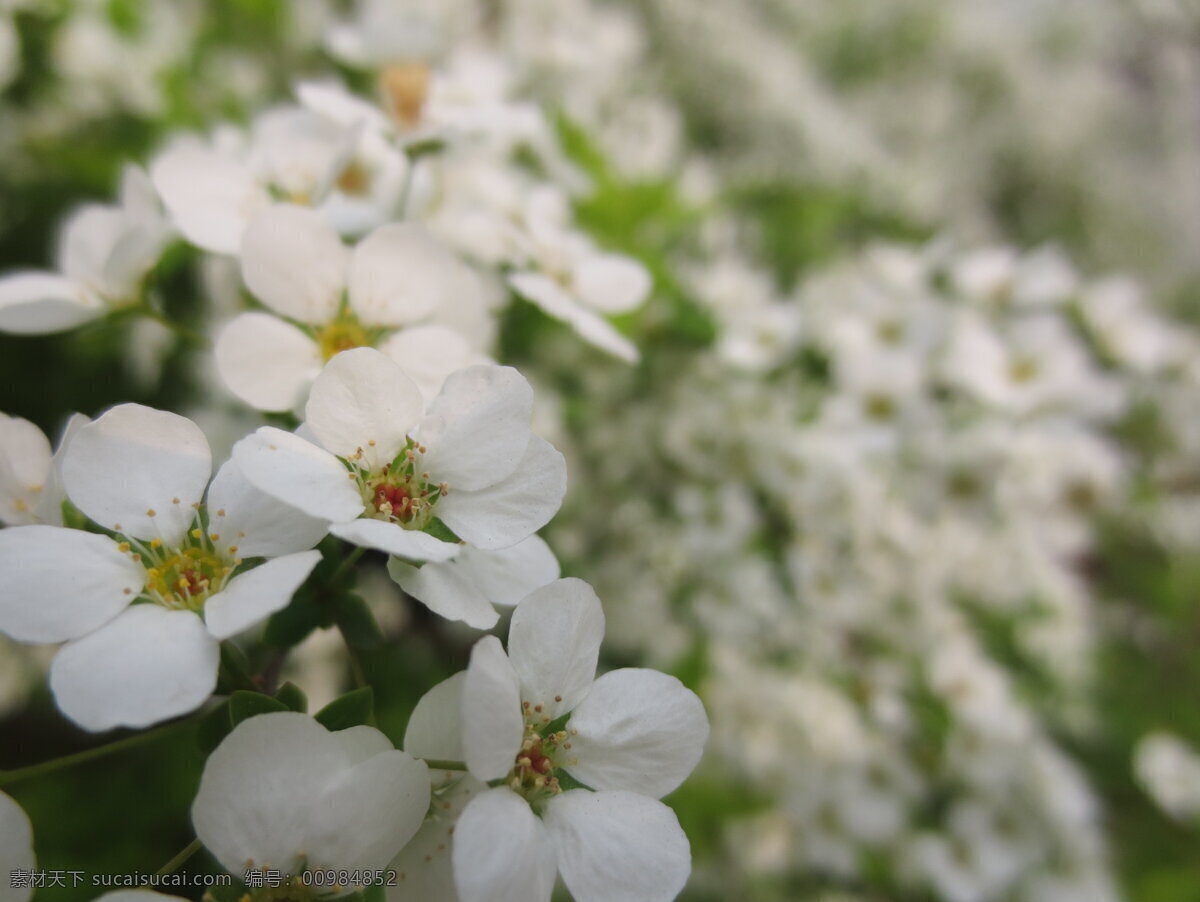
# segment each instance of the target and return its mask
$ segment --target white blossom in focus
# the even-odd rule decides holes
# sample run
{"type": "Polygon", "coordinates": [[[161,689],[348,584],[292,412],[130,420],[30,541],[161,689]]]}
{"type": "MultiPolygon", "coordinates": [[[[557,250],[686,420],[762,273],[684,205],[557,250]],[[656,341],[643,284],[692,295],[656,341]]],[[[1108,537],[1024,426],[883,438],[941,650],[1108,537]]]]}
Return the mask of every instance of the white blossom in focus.
{"type": "Polygon", "coordinates": [[[210,485],[211,455],[202,432],[184,417],[134,404],[117,406],[76,431],[62,462],[62,480],[68,497],[77,508],[116,537],[63,527],[37,524],[0,530],[0,564],[7,577],[0,589],[0,629],[18,641],[40,643],[65,642],[51,664],[50,685],[60,709],[84,728],[98,732],[116,726],[142,727],[190,711],[207,699],[216,684],[219,642],[249,628],[285,606],[321,556],[310,548],[323,536],[326,526],[253,489],[231,463],[224,464],[210,485]],[[251,570],[241,567],[258,557],[269,559],[251,570]]]}
{"type": "MultiPolygon", "coordinates": [[[[708,721],[699,699],[674,678],[653,670],[625,668],[594,677],[605,622],[599,601],[588,584],[570,578],[549,584],[519,603],[512,617],[507,655],[495,636],[477,642],[461,685],[461,746],[470,774],[481,781],[504,781],[470,799],[457,822],[452,857],[455,882],[461,902],[492,900],[548,900],[558,872],[576,900],[671,900],[681,891],[690,871],[690,849],[672,810],[657,800],[678,786],[699,762],[708,734],[708,721]],[[559,769],[591,789],[562,789],[559,769]]],[[[449,701],[446,682],[433,689],[449,701]]]]}
{"type": "Polygon", "coordinates": [[[445,561],[457,554],[461,546],[437,538],[428,532],[439,520],[466,544],[488,551],[510,547],[545,525],[561,504],[567,482],[563,455],[531,431],[532,389],[515,368],[476,365],[453,373],[426,409],[417,386],[389,356],[370,348],[356,348],[334,356],[315,381],[306,408],[306,428],[316,443],[272,427],[263,427],[234,446],[233,460],[258,489],[306,514],[330,522],[330,533],[353,543],[414,561],[445,561]]]}
{"type": "Polygon", "coordinates": [[[207,759],[191,812],[198,838],[229,873],[240,875],[249,867],[299,875],[301,862],[311,869],[383,869],[419,828],[430,803],[430,780],[426,764],[395,748],[380,731],[363,725],[332,733],[310,717],[296,712],[275,712],[250,718],[238,724],[207,759]]]}

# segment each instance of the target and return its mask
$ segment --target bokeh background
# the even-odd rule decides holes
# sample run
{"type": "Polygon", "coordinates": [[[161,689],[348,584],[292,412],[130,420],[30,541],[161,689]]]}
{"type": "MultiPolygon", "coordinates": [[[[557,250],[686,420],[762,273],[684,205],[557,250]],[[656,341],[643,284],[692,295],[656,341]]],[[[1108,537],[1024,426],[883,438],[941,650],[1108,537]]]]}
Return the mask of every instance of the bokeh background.
{"type": "MultiPolygon", "coordinates": [[[[538,427],[569,455],[569,499],[545,534],[569,573],[595,582],[609,619],[605,666],[647,665],[673,672],[704,698],[714,730],[701,770],[668,799],[690,836],[695,865],[686,900],[1190,902],[1200,898],[1200,168],[1200,10],[1185,0],[451,0],[370,7],[437,27],[439,62],[460,44],[483,42],[505,62],[512,95],[540,105],[575,173],[574,216],[600,246],[637,256],[655,277],[651,301],[617,323],[643,353],[634,367],[595,351],[531,305],[512,298],[500,319],[495,356],[522,369],[539,391],[538,427]]],[[[250,123],[261,110],[290,101],[296,79],[336,76],[370,94],[371,78],[338,56],[329,36],[368,7],[316,0],[0,0],[0,270],[53,266],[58,225],[76,204],[111,199],[125,162],[147,163],[173,134],[250,123]]],[[[117,316],[56,337],[0,336],[0,409],[56,434],[70,413],[136,401],[193,415],[221,448],[260,422],[220,388],[202,354],[152,322],[117,316]]],[[[187,814],[204,759],[193,730],[184,727],[129,752],[5,788],[31,815],[40,867],[100,874],[154,871],[193,838],[187,814]]],[[[387,638],[360,650],[383,730],[398,742],[417,697],[464,664],[474,633],[445,624],[404,598],[370,557],[357,582],[387,638]]],[[[49,652],[0,640],[0,768],[15,768],[98,744],[58,715],[43,679],[49,652]]],[[[175,246],[153,275],[168,315],[202,332],[213,325],[213,295],[231,274],[193,249],[175,246]]],[[[319,702],[351,684],[337,631],[317,629],[289,656],[285,672],[319,702]]],[[[95,889],[39,890],[37,900],[91,899],[95,889]]],[[[274,654],[269,641],[245,649],[256,663],[274,654]]],[[[203,854],[188,869],[217,871],[203,854]]]]}

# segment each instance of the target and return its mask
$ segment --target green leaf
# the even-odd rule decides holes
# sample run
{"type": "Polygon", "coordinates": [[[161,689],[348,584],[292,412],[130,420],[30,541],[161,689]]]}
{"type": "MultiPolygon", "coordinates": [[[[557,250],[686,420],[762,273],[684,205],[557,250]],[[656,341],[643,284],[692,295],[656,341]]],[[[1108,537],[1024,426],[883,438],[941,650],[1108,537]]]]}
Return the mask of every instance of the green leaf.
{"type": "Polygon", "coordinates": [[[232,693],[228,701],[231,723],[235,726],[248,718],[262,714],[290,710],[284,702],[263,694],[255,692],[238,690],[232,693]]]}
{"type": "Polygon", "coordinates": [[[314,715],[315,719],[329,730],[336,731],[362,725],[369,725],[373,719],[373,689],[368,686],[347,693],[331,702],[314,715]]]}
{"type": "Polygon", "coordinates": [[[284,682],[279,688],[274,697],[281,702],[290,710],[302,713],[307,713],[308,700],[306,694],[292,682],[284,682]]]}
{"type": "Polygon", "coordinates": [[[361,896],[362,902],[386,902],[387,895],[384,882],[370,884],[362,889],[361,896]]]}
{"type": "Polygon", "coordinates": [[[227,700],[206,714],[199,724],[197,735],[197,742],[206,756],[212,753],[221,742],[231,731],[234,725],[231,715],[229,701],[227,700]]]}

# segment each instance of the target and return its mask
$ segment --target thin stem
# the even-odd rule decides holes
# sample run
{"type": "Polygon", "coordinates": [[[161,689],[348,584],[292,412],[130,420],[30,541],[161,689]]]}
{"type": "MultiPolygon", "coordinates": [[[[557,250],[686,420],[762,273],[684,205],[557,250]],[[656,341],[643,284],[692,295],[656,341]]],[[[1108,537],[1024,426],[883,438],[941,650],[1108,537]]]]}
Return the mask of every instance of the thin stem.
{"type": "Polygon", "coordinates": [[[331,586],[335,586],[345,572],[354,566],[367,549],[362,546],[356,546],[341,562],[328,581],[331,586]]]}
{"type": "Polygon", "coordinates": [[[201,349],[208,349],[209,341],[206,336],[170,318],[147,303],[133,309],[136,314],[157,322],[169,329],[180,339],[201,349]]]}
{"type": "MultiPolygon", "coordinates": [[[[185,847],[158,870],[155,875],[159,877],[173,873],[185,864],[201,847],[201,841],[197,838],[194,839],[185,847]]],[[[148,881],[144,886],[150,886],[152,882],[148,881]]]]}
{"type": "Polygon", "coordinates": [[[345,629],[339,624],[338,628],[342,636],[346,649],[351,668],[352,674],[356,688],[363,688],[368,685],[362,665],[356,650],[347,637],[345,629]]]}
{"type": "Polygon", "coordinates": [[[460,761],[437,759],[428,759],[423,759],[430,770],[467,771],[466,763],[460,761]]]}
{"type": "Polygon", "coordinates": [[[178,731],[187,726],[192,726],[196,721],[195,717],[180,721],[100,746],[21,768],[0,771],[0,786],[68,768],[107,756],[114,753],[138,746],[178,731]]]}

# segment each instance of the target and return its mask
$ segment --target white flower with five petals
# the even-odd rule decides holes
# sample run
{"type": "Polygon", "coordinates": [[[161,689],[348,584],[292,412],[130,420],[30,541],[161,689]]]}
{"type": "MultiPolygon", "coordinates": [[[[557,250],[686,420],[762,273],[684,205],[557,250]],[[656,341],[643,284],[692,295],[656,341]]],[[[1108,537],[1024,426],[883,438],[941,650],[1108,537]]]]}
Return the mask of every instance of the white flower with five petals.
{"type": "Polygon", "coordinates": [[[257,215],[246,230],[240,264],[245,283],[270,312],[248,312],[235,317],[222,329],[214,349],[218,371],[230,390],[245,402],[262,410],[288,410],[299,404],[325,362],[343,350],[373,345],[403,366],[428,399],[435,395],[451,371],[488,360],[480,351],[488,332],[485,295],[480,279],[445,246],[414,223],[393,223],[375,230],[352,250],[342,244],[335,231],[316,213],[301,207],[279,204],[257,215]]]}
{"type": "Polygon", "coordinates": [[[548,901],[558,872],[579,902],[670,900],[682,889],[690,871],[690,848],[673,812],[657,799],[676,788],[698,764],[709,731],[701,700],[674,678],[653,670],[625,668],[594,678],[605,623],[600,603],[588,584],[569,578],[542,588],[518,604],[512,619],[507,655],[495,637],[484,637],[473,649],[468,669],[437,686],[421,700],[413,714],[422,752],[432,757],[463,757],[473,779],[503,784],[477,794],[466,805],[455,827],[452,860],[458,896],[462,902],[548,901]],[[564,790],[562,773],[588,787],[564,790]]]}
{"type": "Polygon", "coordinates": [[[533,391],[520,373],[510,367],[474,366],[452,374],[427,410],[415,384],[390,357],[370,348],[358,348],[336,355],[315,380],[306,408],[306,427],[317,443],[273,427],[263,427],[234,446],[233,461],[258,489],[310,516],[329,521],[331,534],[356,544],[412,560],[448,560],[461,550],[457,543],[441,540],[427,532],[439,522],[468,544],[483,549],[509,548],[546,524],[560,506],[566,487],[565,459],[554,447],[531,432],[533,391]]]}
{"type": "Polygon", "coordinates": [[[304,517],[251,487],[231,463],[223,466],[209,485],[212,454],[199,427],[178,415],[133,404],[120,405],[77,431],[62,461],[62,481],[71,503],[113,536],[49,525],[30,525],[0,530],[0,629],[18,641],[41,643],[66,642],[51,663],[50,686],[63,713],[88,730],[98,731],[117,726],[141,727],[190,711],[206,701],[216,685],[219,642],[245,630],[285,606],[321,556],[311,549],[324,533],[325,523],[304,517]],[[255,558],[270,559],[251,569],[244,569],[255,558]]]}

